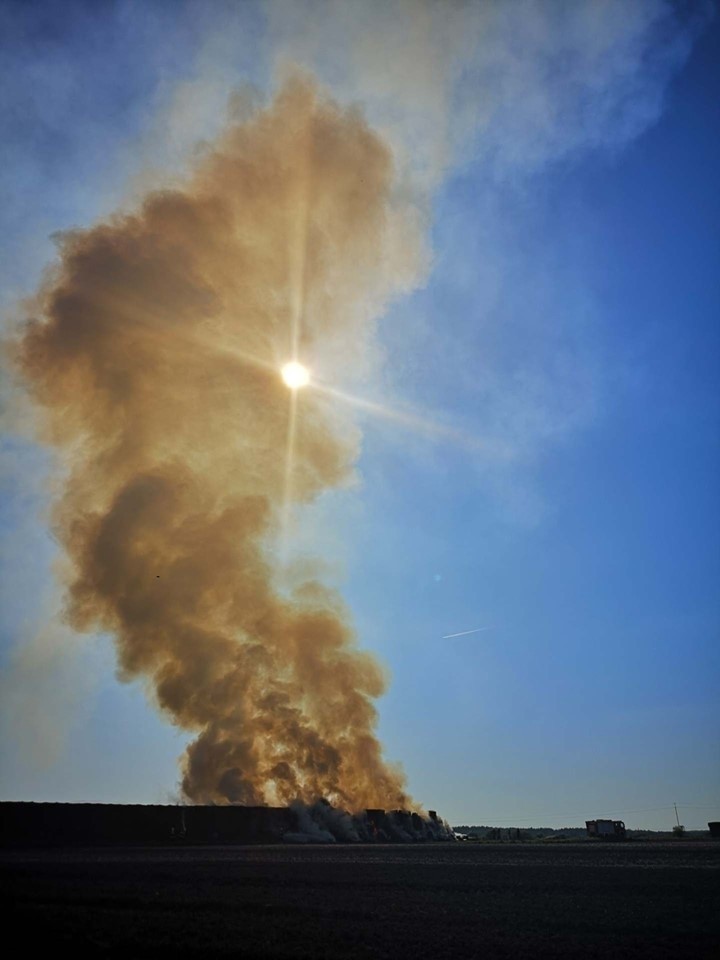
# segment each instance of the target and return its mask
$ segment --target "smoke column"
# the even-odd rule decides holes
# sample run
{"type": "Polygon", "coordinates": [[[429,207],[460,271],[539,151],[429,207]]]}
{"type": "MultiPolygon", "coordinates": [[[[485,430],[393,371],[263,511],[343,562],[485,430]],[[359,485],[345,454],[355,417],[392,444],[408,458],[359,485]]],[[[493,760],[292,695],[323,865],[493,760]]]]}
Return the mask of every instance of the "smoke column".
{"type": "Polygon", "coordinates": [[[136,210],[60,238],[60,258],[37,295],[37,316],[27,324],[17,348],[17,365],[36,405],[43,439],[56,447],[66,467],[64,487],[55,504],[54,530],[67,555],[67,619],[74,628],[112,633],[122,679],[142,678],[160,709],[179,727],[197,734],[182,760],[182,792],[196,803],[287,803],[324,797],[349,809],[408,806],[401,772],[384,761],[374,729],[385,680],[377,663],[358,647],[338,596],[317,582],[307,582],[288,595],[278,589],[275,555],[288,495],[300,505],[347,480],[358,452],[358,436],[311,387],[297,397],[292,432],[290,396],[278,369],[296,351],[304,361],[362,353],[385,302],[414,282],[420,256],[412,220],[394,197],[392,156],[358,113],[323,99],[309,80],[296,77],[287,83],[272,104],[229,129],[203,155],[186,183],[147,195],[136,210]]]}

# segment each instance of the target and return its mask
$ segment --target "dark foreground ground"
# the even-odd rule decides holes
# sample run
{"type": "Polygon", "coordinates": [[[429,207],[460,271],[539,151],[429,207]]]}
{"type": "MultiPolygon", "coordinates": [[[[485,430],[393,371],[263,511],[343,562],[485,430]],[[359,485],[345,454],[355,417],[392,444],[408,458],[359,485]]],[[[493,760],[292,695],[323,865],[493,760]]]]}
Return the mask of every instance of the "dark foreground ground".
{"type": "Polygon", "coordinates": [[[720,842],[525,845],[503,844],[442,844],[407,846],[296,846],[105,848],[0,851],[0,887],[4,909],[4,943],[16,934],[23,956],[58,955],[68,948],[75,957],[169,958],[182,957],[291,958],[488,958],[625,958],[715,960],[720,956],[720,842]]]}

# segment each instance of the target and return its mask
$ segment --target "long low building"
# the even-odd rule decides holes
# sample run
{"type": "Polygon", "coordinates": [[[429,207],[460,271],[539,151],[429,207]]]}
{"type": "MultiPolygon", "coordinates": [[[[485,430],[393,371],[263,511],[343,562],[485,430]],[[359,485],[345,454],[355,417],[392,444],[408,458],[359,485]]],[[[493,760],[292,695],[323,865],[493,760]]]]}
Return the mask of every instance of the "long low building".
{"type": "Polygon", "coordinates": [[[426,816],[410,811],[367,810],[351,815],[320,800],[311,806],[296,804],[289,807],[240,806],[144,805],[9,802],[0,802],[0,842],[4,847],[15,846],[189,844],[212,844],[340,842],[425,842],[454,840],[452,830],[432,811],[426,816]]]}

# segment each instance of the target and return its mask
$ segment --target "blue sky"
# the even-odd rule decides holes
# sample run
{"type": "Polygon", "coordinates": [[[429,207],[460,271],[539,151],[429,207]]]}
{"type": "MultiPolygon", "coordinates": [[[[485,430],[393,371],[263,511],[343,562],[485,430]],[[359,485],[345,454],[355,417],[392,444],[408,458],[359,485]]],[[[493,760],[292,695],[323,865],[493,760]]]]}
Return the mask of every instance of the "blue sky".
{"type": "MultiPolygon", "coordinates": [[[[378,709],[386,755],[403,763],[413,795],[454,822],[562,826],[598,816],[622,816],[630,826],[670,827],[676,800],[688,828],[719,818],[720,427],[720,220],[718,116],[720,25],[714,8],[639,2],[626,17],[618,4],[468,6],[447,27],[431,5],[356,6],[308,4],[3,4],[3,57],[10,82],[3,86],[3,303],[9,329],[53,253],[51,233],[91,223],[182,168],[195,142],[221,129],[228,92],[244,82],[272,91],[278,62],[288,58],[315,72],[336,98],[358,102],[391,143],[425,218],[431,268],[415,289],[389,306],[379,325],[377,370],[357,391],[415,411],[484,443],[468,443],[365,416],[357,485],[322,498],[306,517],[303,535],[349,603],[361,643],[387,664],[393,680],[378,709]],[[381,36],[412,38],[394,47],[401,70],[383,62],[381,36]],[[443,636],[480,627],[491,629],[450,640],[443,636]]],[[[58,601],[44,511],[54,468],[47,454],[22,435],[23,416],[9,387],[3,482],[3,719],[0,744],[0,785],[4,799],[163,802],[173,795],[184,738],[147,707],[141,686],[117,683],[109,638],[75,638],[57,624],[58,601]]]]}

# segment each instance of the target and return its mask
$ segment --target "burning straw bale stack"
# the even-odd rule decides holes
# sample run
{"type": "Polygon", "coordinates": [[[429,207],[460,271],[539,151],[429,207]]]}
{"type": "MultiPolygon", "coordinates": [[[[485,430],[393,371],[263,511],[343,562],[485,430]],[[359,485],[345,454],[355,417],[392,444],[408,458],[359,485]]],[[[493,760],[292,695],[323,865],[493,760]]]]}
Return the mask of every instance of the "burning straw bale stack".
{"type": "Polygon", "coordinates": [[[454,839],[451,828],[432,811],[427,817],[411,811],[371,809],[352,815],[323,801],[310,806],[299,803],[286,807],[224,805],[138,805],[0,802],[0,844],[4,847],[84,845],[135,845],[177,843],[201,844],[381,842],[385,843],[446,841],[454,839]]]}

